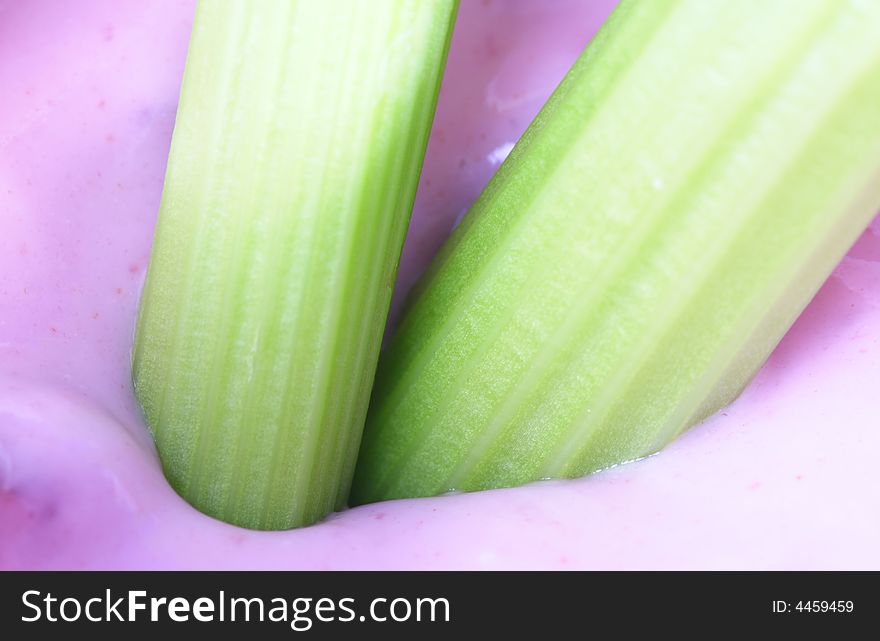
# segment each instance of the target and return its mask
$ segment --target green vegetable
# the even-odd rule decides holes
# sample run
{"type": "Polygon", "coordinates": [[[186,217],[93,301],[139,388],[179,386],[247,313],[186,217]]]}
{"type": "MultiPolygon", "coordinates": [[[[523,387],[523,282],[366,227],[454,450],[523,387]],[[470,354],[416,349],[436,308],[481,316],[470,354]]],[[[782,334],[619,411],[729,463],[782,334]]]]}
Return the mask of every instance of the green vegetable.
{"type": "Polygon", "coordinates": [[[512,486],[544,478],[574,477],[651,454],[737,396],[880,205],[880,2],[824,0],[723,1],[719,0],[625,1],[577,62],[439,255],[380,363],[352,494],[355,502],[512,486]]]}
{"type": "Polygon", "coordinates": [[[142,300],[133,359],[133,381],[169,481],[184,498],[206,513],[238,525],[276,530],[310,523],[345,505],[399,256],[419,176],[456,8],[455,0],[214,0],[198,6],[186,69],[151,262],[142,300]]]}

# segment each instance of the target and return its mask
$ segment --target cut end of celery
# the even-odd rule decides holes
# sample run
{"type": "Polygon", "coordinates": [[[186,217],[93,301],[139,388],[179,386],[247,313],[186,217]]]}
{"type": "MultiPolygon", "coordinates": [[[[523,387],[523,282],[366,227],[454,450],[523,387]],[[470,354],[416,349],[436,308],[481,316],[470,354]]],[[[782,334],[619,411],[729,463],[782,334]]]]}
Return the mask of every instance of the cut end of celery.
{"type": "Polygon", "coordinates": [[[545,478],[574,477],[651,454],[738,395],[880,205],[880,4],[814,0],[754,4],[684,0],[680,2],[624,2],[574,66],[441,253],[380,363],[352,495],[352,503],[513,486],[545,478]]]}

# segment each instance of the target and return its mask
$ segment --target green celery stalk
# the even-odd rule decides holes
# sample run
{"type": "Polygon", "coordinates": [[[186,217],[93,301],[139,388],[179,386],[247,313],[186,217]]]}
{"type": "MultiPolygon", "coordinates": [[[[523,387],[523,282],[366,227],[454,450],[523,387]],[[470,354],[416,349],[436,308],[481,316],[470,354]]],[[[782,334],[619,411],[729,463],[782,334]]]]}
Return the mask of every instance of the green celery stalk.
{"type": "Polygon", "coordinates": [[[880,3],[871,1],[789,0],[729,2],[720,0],[624,1],[565,78],[433,264],[380,363],[352,494],[354,503],[510,486],[547,478],[574,477],[649,455],[738,395],[880,205],[880,3]]]}
{"type": "Polygon", "coordinates": [[[199,3],[193,30],[150,265],[141,304],[133,357],[133,381],[165,472],[173,487],[197,508],[224,521],[259,529],[282,529],[311,523],[346,503],[398,260],[421,168],[456,9],[455,0],[212,0],[199,3]]]}

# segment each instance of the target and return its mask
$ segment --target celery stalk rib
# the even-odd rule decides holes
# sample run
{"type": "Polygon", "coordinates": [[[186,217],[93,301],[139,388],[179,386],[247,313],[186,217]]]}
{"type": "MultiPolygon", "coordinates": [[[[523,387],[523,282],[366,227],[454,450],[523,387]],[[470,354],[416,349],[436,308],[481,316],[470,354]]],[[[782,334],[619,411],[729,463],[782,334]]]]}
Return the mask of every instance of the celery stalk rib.
{"type": "Polygon", "coordinates": [[[308,524],[345,505],[397,265],[418,180],[456,10],[454,0],[259,0],[202,0],[197,9],[147,280],[142,297],[133,358],[134,387],[155,440],[165,474],[178,492],[200,510],[233,524],[262,529],[280,529],[308,524]]]}
{"type": "Polygon", "coordinates": [[[354,502],[511,486],[544,478],[574,477],[651,454],[738,395],[880,205],[880,3],[854,0],[775,0],[771,2],[700,0],[623,1],[560,85],[436,259],[380,363],[353,489],[354,502]]]}

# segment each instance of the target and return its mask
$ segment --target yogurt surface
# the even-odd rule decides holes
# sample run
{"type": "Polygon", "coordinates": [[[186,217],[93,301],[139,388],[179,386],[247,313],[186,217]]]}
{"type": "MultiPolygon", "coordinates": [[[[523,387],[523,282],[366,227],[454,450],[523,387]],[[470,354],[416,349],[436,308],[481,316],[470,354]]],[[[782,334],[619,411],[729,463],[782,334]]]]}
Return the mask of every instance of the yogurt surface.
{"type": "MultiPolygon", "coordinates": [[[[137,302],[149,255],[194,7],[193,1],[125,0],[0,0],[0,568],[257,568],[261,569],[740,568],[880,568],[880,415],[876,403],[880,373],[880,218],[876,219],[845,258],[739,400],[654,457],[576,481],[548,482],[516,489],[369,505],[334,515],[316,526],[289,532],[253,532],[220,523],[191,508],[167,486],[131,392],[129,356],[137,302]]],[[[392,325],[406,292],[612,8],[612,0],[463,0],[392,308],[392,325]]]]}

